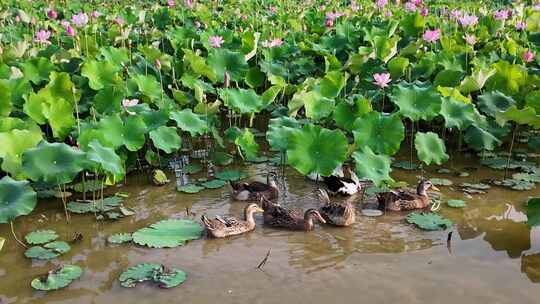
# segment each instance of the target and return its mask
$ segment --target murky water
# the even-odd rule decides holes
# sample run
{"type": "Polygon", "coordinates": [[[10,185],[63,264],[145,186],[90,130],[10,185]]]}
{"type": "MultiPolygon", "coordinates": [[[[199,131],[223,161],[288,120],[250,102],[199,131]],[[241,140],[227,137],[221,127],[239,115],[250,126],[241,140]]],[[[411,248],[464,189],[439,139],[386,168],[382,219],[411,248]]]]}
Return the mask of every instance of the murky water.
{"type": "MultiPolygon", "coordinates": [[[[257,215],[258,228],[251,233],[227,239],[200,239],[174,249],[152,249],[129,245],[107,245],[106,236],[119,232],[131,232],[161,219],[186,217],[186,207],[198,217],[203,213],[240,215],[245,203],[231,202],[226,188],[191,195],[175,192],[174,182],[164,187],[150,186],[146,177],[131,176],[121,190],[131,193],[125,203],[138,213],[115,222],[98,222],[90,215],[73,215],[71,224],[66,226],[60,201],[45,201],[29,216],[20,218],[14,223],[20,236],[36,229],[55,229],[65,241],[78,231],[84,235],[83,241],[73,245],[70,252],[51,262],[31,261],[23,256],[23,249],[12,240],[8,225],[0,226],[0,235],[9,240],[0,254],[0,303],[294,303],[392,303],[424,303],[430,301],[441,303],[538,303],[540,296],[540,234],[540,228],[527,228],[524,204],[528,196],[540,195],[540,189],[521,193],[493,187],[487,194],[465,199],[468,205],[465,209],[453,209],[443,206],[441,213],[454,221],[455,226],[450,248],[446,245],[448,232],[424,232],[404,223],[404,213],[390,213],[378,218],[358,217],[355,226],[347,228],[318,227],[314,232],[292,232],[262,227],[261,216],[257,215]],[[129,289],[120,286],[117,279],[123,269],[141,262],[155,262],[182,269],[189,274],[185,284],[170,290],[161,290],[145,284],[129,289]],[[59,263],[77,264],[85,270],[82,277],[63,290],[46,293],[34,291],[30,286],[31,280],[59,263]],[[263,270],[255,269],[270,248],[272,252],[263,270]]],[[[316,186],[288,168],[283,181],[288,193],[281,198],[283,204],[300,209],[318,206],[314,191],[316,186]]],[[[482,169],[465,178],[452,178],[455,184],[503,176],[500,171],[482,169]]],[[[442,187],[443,199],[465,197],[456,187],[442,187]]],[[[417,172],[395,170],[394,178],[414,182],[417,172]]],[[[268,164],[258,164],[246,169],[252,175],[268,171],[268,164]]],[[[474,165],[474,160],[454,161],[455,170],[474,165]]],[[[426,176],[450,178],[429,170],[426,176]]]]}

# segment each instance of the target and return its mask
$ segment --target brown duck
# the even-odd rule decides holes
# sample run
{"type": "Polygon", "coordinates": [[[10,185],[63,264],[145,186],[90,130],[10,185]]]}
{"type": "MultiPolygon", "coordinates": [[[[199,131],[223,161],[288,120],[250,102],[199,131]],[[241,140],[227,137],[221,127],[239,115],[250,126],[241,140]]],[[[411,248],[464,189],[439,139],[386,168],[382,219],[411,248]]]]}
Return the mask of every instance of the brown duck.
{"type": "Polygon", "coordinates": [[[209,219],[203,214],[201,218],[204,225],[207,231],[208,235],[217,238],[221,238],[245,233],[251,231],[255,229],[254,212],[264,212],[257,204],[254,203],[247,206],[244,211],[244,220],[239,220],[233,217],[228,217],[216,216],[215,219],[209,219]]]}
{"type": "Polygon", "coordinates": [[[349,199],[341,203],[331,202],[327,192],[322,189],[318,189],[317,194],[319,201],[324,205],[318,209],[326,223],[336,226],[349,226],[355,222],[355,216],[356,208],[352,199],[349,199]]]}
{"type": "Polygon", "coordinates": [[[289,229],[292,230],[297,230],[310,231],[314,229],[314,220],[318,220],[319,222],[324,224],[325,220],[317,210],[313,209],[308,209],[303,215],[298,212],[286,209],[270,201],[263,197],[263,206],[264,212],[263,214],[264,224],[269,226],[289,229]]]}
{"type": "Polygon", "coordinates": [[[229,182],[232,189],[232,195],[235,200],[246,201],[260,201],[263,196],[267,199],[271,200],[277,198],[279,194],[279,190],[277,182],[277,176],[275,172],[270,172],[267,177],[267,183],[258,182],[258,181],[249,183],[229,182]]]}
{"type": "Polygon", "coordinates": [[[427,180],[422,180],[417,187],[416,192],[400,189],[387,192],[382,192],[377,194],[377,199],[379,203],[379,209],[383,210],[398,211],[421,209],[427,208],[431,203],[431,199],[426,192],[430,188],[439,192],[439,189],[433,185],[431,181],[427,180]]]}

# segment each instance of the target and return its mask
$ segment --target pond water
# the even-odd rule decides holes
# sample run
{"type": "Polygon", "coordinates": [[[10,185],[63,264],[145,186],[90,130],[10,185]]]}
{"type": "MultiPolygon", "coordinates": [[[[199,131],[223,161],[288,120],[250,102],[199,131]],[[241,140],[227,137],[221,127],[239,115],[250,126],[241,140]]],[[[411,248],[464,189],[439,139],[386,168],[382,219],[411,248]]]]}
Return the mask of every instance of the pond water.
{"type": "MultiPolygon", "coordinates": [[[[72,215],[71,223],[66,225],[60,201],[41,201],[32,214],[18,219],[14,224],[20,236],[36,229],[55,229],[64,241],[77,232],[84,234],[83,241],[73,245],[70,252],[51,262],[32,261],[24,257],[22,248],[16,245],[10,234],[8,225],[0,225],[0,235],[8,239],[0,255],[0,303],[166,303],[171,302],[194,303],[340,303],[351,302],[388,303],[393,301],[405,303],[432,302],[443,303],[539,303],[540,292],[540,228],[530,229],[526,223],[525,204],[527,197],[540,195],[540,188],[525,193],[494,187],[485,194],[468,198],[455,186],[441,187],[443,200],[453,198],[466,200],[467,208],[452,209],[443,204],[441,213],[455,222],[450,248],[447,243],[448,231],[426,232],[405,223],[405,213],[388,213],[381,217],[371,218],[358,215],[356,225],[348,228],[318,227],[312,232],[293,232],[263,227],[261,215],[257,215],[257,229],[251,233],[226,239],[199,239],[174,249],[150,249],[128,244],[111,246],[105,241],[108,235],[119,232],[131,232],[161,219],[186,217],[186,207],[198,219],[203,212],[211,216],[218,214],[240,215],[246,203],[230,201],[227,187],[191,195],[176,192],[174,181],[163,187],[150,186],[147,177],[133,174],[119,190],[128,192],[130,196],[124,203],[136,211],[136,215],[113,222],[95,220],[92,215],[72,215]],[[189,279],[178,287],[166,291],[144,284],[130,289],[121,287],[117,279],[125,268],[144,262],[157,262],[186,271],[189,279]],[[63,290],[46,293],[33,290],[29,282],[59,263],[77,264],[85,270],[82,277],[63,290]],[[255,269],[271,247],[271,253],[263,270],[255,269]]],[[[292,169],[286,169],[282,183],[287,193],[280,198],[283,205],[301,209],[316,207],[315,184],[306,180],[292,169]]],[[[435,169],[428,170],[425,176],[451,178],[455,184],[489,178],[501,178],[504,172],[481,168],[465,178],[433,173],[435,169]]],[[[264,180],[261,174],[269,170],[269,164],[257,164],[244,168],[253,177],[264,180]]],[[[415,183],[418,172],[394,170],[394,178],[415,183]]],[[[478,164],[475,159],[454,159],[450,165],[457,170],[478,164]]]]}

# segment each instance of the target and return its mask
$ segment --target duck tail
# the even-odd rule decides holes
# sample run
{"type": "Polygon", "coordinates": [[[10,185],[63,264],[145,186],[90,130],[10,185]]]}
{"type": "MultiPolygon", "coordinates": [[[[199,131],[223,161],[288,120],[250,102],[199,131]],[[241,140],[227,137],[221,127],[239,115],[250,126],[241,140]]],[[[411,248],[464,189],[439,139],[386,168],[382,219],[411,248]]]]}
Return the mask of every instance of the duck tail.
{"type": "Polygon", "coordinates": [[[201,217],[201,220],[206,227],[207,229],[212,230],[213,230],[211,222],[207,217],[207,216],[203,214],[201,217]]]}

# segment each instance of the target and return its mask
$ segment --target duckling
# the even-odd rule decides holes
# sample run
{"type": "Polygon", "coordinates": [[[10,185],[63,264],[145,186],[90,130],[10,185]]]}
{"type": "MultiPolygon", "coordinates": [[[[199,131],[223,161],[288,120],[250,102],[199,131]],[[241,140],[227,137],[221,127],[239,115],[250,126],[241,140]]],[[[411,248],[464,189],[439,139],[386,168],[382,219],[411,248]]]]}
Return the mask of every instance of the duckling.
{"type": "Polygon", "coordinates": [[[336,226],[348,226],[352,225],[355,221],[355,217],[356,208],[351,198],[344,202],[340,203],[331,202],[327,192],[322,189],[318,189],[317,194],[319,201],[324,205],[319,208],[319,212],[327,223],[336,226]]]}
{"type": "Polygon", "coordinates": [[[260,201],[263,196],[267,199],[271,200],[277,198],[279,194],[279,191],[277,179],[277,174],[274,172],[270,172],[267,176],[267,184],[258,181],[247,183],[230,182],[233,198],[240,201],[260,201]]]}
{"type": "Polygon", "coordinates": [[[415,193],[411,191],[399,189],[387,192],[382,192],[377,194],[377,199],[379,203],[379,209],[383,210],[398,211],[421,209],[427,208],[431,204],[431,200],[426,191],[430,188],[439,192],[439,188],[435,187],[431,181],[427,180],[422,180],[418,185],[415,193]]]}
{"type": "Polygon", "coordinates": [[[244,211],[244,220],[239,220],[233,217],[227,217],[217,216],[212,220],[203,215],[200,217],[207,231],[209,236],[216,238],[221,238],[245,233],[254,230],[255,226],[254,213],[264,211],[256,204],[254,203],[247,206],[244,211]]]}
{"type": "Polygon", "coordinates": [[[264,212],[263,214],[264,224],[269,226],[289,229],[294,230],[310,231],[314,229],[314,219],[324,224],[326,222],[319,212],[314,209],[308,209],[303,215],[298,212],[286,209],[268,200],[263,197],[263,208],[264,212]]]}

